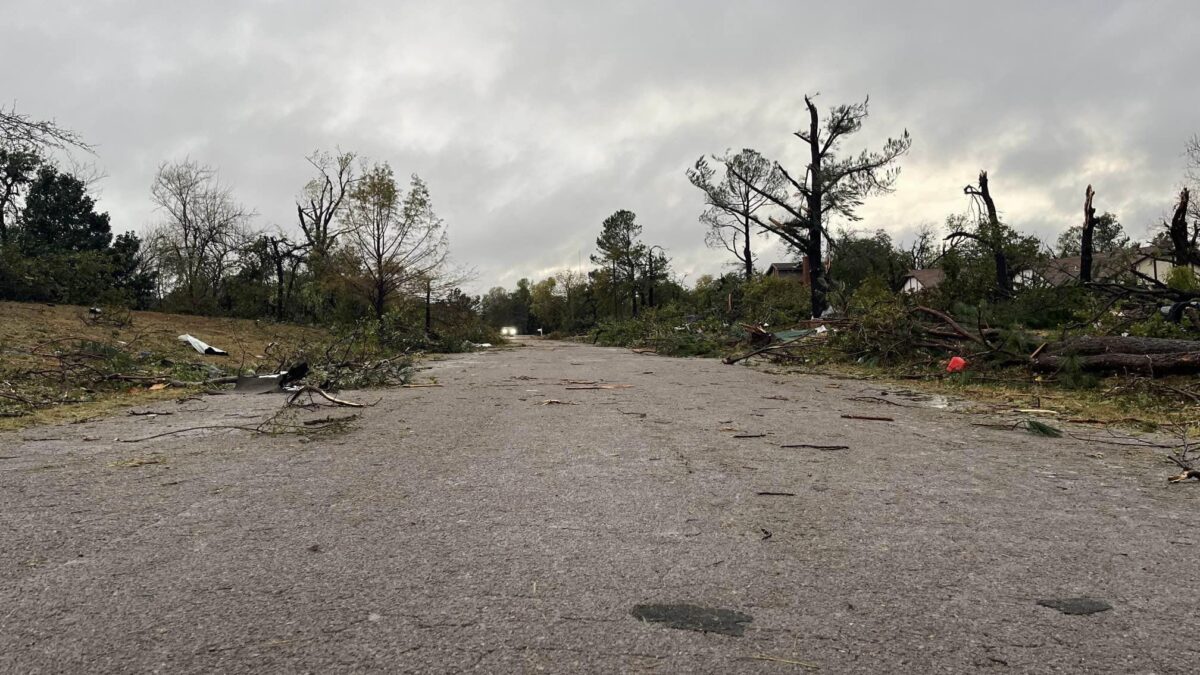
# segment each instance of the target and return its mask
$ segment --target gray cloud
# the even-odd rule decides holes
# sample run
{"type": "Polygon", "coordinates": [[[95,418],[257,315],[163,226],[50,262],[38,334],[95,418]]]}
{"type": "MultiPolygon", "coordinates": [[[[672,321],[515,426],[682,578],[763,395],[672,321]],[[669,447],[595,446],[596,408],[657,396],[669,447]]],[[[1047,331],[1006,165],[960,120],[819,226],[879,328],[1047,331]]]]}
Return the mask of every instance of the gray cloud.
{"type": "Polygon", "coordinates": [[[474,291],[586,260],[603,217],[621,207],[638,212],[648,240],[665,245],[688,278],[719,270],[725,256],[703,246],[700,198],[682,174],[699,155],[750,146],[793,166],[802,164],[799,144],[789,134],[800,122],[803,94],[820,90],[824,106],[871,95],[873,115],[850,149],[874,146],[907,127],[916,139],[895,194],[868,202],[860,228],[883,227],[901,236],[921,222],[937,222],[967,206],[960,189],[981,169],[989,169],[1001,207],[1013,225],[1048,238],[1076,220],[1085,184],[1096,184],[1099,208],[1116,212],[1137,235],[1163,215],[1182,175],[1181,145],[1197,128],[1200,93],[1189,77],[1200,54],[1200,13],[1188,2],[1017,2],[982,8],[970,3],[847,3],[816,5],[787,2],[341,2],[9,2],[0,29],[0,59],[7,65],[4,95],[30,114],[56,118],[96,143],[107,178],[101,203],[120,228],[139,229],[154,221],[147,191],[158,163],[187,156],[217,166],[242,200],[259,211],[258,225],[292,227],[292,197],[307,177],[305,153],[338,145],[426,178],[449,225],[455,259],[480,270],[474,291]]]}

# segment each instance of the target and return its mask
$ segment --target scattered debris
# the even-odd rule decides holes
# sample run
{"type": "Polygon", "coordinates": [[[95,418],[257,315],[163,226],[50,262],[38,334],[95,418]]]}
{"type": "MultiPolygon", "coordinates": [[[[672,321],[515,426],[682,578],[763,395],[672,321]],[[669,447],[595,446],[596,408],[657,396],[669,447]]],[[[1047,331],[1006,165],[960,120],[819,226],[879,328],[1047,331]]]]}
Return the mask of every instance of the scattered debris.
{"type": "Polygon", "coordinates": [[[147,416],[151,417],[163,415],[172,415],[174,412],[166,411],[136,411],[132,410],[127,413],[128,416],[147,416]]]}
{"type": "Polygon", "coordinates": [[[849,446],[841,445],[825,445],[800,443],[802,444],[785,444],[780,446],[781,448],[788,449],[815,449],[827,451],[846,450],[850,450],[849,446]]]}
{"type": "Polygon", "coordinates": [[[632,388],[635,385],[629,384],[596,384],[598,385],[578,386],[570,386],[564,387],[568,390],[607,390],[632,388]]]}
{"type": "Polygon", "coordinates": [[[555,399],[548,399],[541,401],[539,405],[578,405],[577,402],[570,401],[566,401],[555,399]]]}
{"type": "Polygon", "coordinates": [[[772,532],[764,528],[759,527],[762,534],[761,540],[765,541],[772,538],[773,534],[772,532]]]}
{"type": "Polygon", "coordinates": [[[946,373],[957,373],[965,371],[968,366],[968,362],[960,356],[955,356],[948,360],[946,368],[946,373]]]}
{"type": "Polygon", "coordinates": [[[809,662],[802,661],[767,655],[753,655],[746,658],[754,660],[766,661],[798,666],[805,669],[812,670],[818,670],[821,668],[816,664],[809,662]]]}
{"type": "Polygon", "coordinates": [[[180,341],[187,343],[197,352],[204,355],[210,355],[227,356],[228,352],[212,346],[189,334],[185,334],[178,337],[180,341]]]}
{"type": "Polygon", "coordinates": [[[847,419],[871,421],[878,421],[895,422],[894,418],[879,416],[870,416],[850,414],[842,414],[841,418],[847,419]]]}
{"type": "Polygon", "coordinates": [[[311,427],[314,426],[321,426],[335,424],[343,424],[357,420],[360,416],[358,414],[346,415],[348,416],[334,417],[331,416],[319,419],[303,421],[302,425],[311,427]]]}
{"type": "Polygon", "coordinates": [[[641,621],[651,623],[661,623],[671,628],[709,633],[715,633],[738,637],[744,636],[745,626],[754,620],[750,615],[726,609],[710,608],[685,603],[683,604],[640,604],[635,606],[631,613],[633,617],[641,621]]]}
{"type": "Polygon", "coordinates": [[[731,437],[737,439],[743,439],[760,438],[768,436],[764,433],[759,433],[757,434],[737,434],[731,437]]]}
{"type": "Polygon", "coordinates": [[[1090,615],[1110,610],[1114,608],[1106,601],[1084,597],[1075,598],[1047,599],[1037,600],[1038,605],[1054,609],[1069,615],[1090,615]]]}
{"type": "Polygon", "coordinates": [[[149,456],[132,458],[111,463],[110,466],[116,468],[135,468],[148,465],[165,464],[167,459],[161,455],[153,455],[149,456]]]}
{"type": "Polygon", "coordinates": [[[1169,477],[1167,482],[1174,483],[1183,482],[1191,479],[1200,480],[1200,470],[1194,469],[1185,469],[1183,472],[1169,477]]]}
{"type": "Polygon", "coordinates": [[[768,491],[760,491],[756,493],[759,496],[786,496],[793,497],[797,494],[788,492],[768,491]]]}

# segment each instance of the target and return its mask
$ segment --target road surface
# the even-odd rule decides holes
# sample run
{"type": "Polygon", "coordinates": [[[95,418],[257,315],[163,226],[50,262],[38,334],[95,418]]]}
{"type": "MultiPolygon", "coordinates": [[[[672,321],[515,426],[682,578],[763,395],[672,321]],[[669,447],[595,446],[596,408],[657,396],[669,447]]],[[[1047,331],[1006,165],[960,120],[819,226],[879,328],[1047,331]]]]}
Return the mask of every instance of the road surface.
{"type": "Polygon", "coordinates": [[[208,430],[137,443],[120,441],[203,424],[252,424],[281,405],[279,396],[221,396],[145,407],[171,415],[122,417],[0,434],[0,672],[700,672],[959,673],[978,669],[999,672],[1195,672],[1200,538],[1195,529],[1200,491],[1191,485],[1166,486],[1169,467],[1148,451],[976,426],[980,417],[928,407],[873,383],[764,372],[711,360],[673,359],[566,343],[532,342],[525,347],[449,357],[421,374],[443,386],[346,394],[361,401],[383,397],[346,433],[308,438],[208,430]],[[635,606],[685,604],[738,617],[712,633],[635,619],[635,606]],[[1038,603],[1077,598],[1098,599],[1108,611],[1072,615],[1038,603]],[[847,446],[844,450],[780,447],[795,444],[847,446]],[[894,418],[890,422],[847,419],[844,414],[894,418]]]}

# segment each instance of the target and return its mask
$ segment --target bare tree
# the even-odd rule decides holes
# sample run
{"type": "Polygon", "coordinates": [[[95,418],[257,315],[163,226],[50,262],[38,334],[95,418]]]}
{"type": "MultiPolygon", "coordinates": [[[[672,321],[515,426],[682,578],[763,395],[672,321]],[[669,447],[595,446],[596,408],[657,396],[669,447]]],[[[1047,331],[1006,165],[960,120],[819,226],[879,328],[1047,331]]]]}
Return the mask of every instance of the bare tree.
{"type": "Polygon", "coordinates": [[[969,232],[961,229],[951,232],[945,239],[949,241],[965,238],[976,241],[993,255],[997,291],[1004,296],[1010,296],[1013,290],[1008,258],[1005,249],[1005,229],[999,219],[995,202],[991,194],[987,172],[982,170],[979,175],[978,184],[964,187],[964,194],[970,196],[978,211],[979,232],[969,232]]]}
{"type": "Polygon", "coordinates": [[[377,319],[382,319],[389,300],[404,290],[422,294],[429,290],[426,281],[438,276],[446,261],[448,245],[444,222],[434,212],[428,187],[417,175],[412,176],[407,195],[396,184],[392,169],[385,163],[371,168],[352,189],[345,219],[349,245],[362,265],[361,273],[350,279],[369,301],[377,319]]]}
{"type": "Polygon", "coordinates": [[[237,253],[253,238],[248,230],[248,222],[253,213],[234,199],[231,189],[220,184],[216,170],[187,159],[182,162],[164,163],[160,166],[151,189],[152,201],[166,217],[151,235],[150,240],[165,281],[176,290],[181,291],[193,310],[202,307],[205,301],[215,298],[222,282],[237,264],[237,253]]]}
{"type": "Polygon", "coordinates": [[[275,293],[274,310],[275,318],[281,321],[287,318],[287,309],[290,304],[299,266],[304,260],[303,252],[306,246],[293,241],[279,230],[274,233],[260,235],[260,243],[263,253],[275,276],[275,293]]]}
{"type": "MultiPolygon", "coordinates": [[[[895,162],[911,148],[911,138],[906,130],[899,138],[889,138],[879,152],[862,151],[858,156],[839,156],[841,142],[848,136],[860,131],[867,116],[869,99],[860,103],[834,106],[823,123],[811,96],[805,96],[809,125],[793,134],[807,145],[809,159],[803,174],[797,177],[776,163],[778,169],[786,182],[785,189],[776,194],[754,188],[756,193],[787,213],[790,217],[782,221],[756,214],[752,218],[761,228],[774,234],[805,255],[809,261],[809,281],[813,316],[820,316],[828,306],[826,270],[822,260],[822,238],[830,239],[826,223],[827,218],[839,216],[852,221],[858,220],[856,210],[868,195],[889,193],[900,170],[895,162]]],[[[754,182],[734,166],[728,166],[738,180],[752,186],[754,182]]]]}
{"type": "Polygon", "coordinates": [[[355,153],[339,151],[335,154],[319,151],[314,152],[305,159],[317,170],[317,175],[306,184],[296,201],[297,213],[300,227],[305,237],[308,252],[314,259],[325,260],[332,250],[340,233],[332,227],[357,179],[354,170],[355,153]]]}
{"type": "Polygon", "coordinates": [[[0,145],[28,150],[40,153],[48,148],[62,148],[73,147],[91,152],[92,148],[74,131],[61,127],[55,121],[38,120],[17,111],[15,105],[7,109],[0,108],[0,145]]]}
{"type": "Polygon", "coordinates": [[[777,195],[784,185],[783,176],[775,165],[752,149],[744,149],[736,155],[711,158],[726,168],[724,176],[714,182],[716,172],[702,156],[687,173],[690,182],[705,193],[707,209],[700,219],[709,226],[705,239],[707,245],[712,248],[723,247],[734,255],[748,280],[754,277],[754,258],[751,245],[756,212],[771,201],[765,195],[777,195]]]}
{"type": "MultiPolygon", "coordinates": [[[[1186,144],[1185,154],[1187,161],[1186,177],[1191,192],[1200,192],[1200,135],[1193,135],[1186,144]]],[[[1200,221],[1200,199],[1190,204],[1190,212],[1193,219],[1200,221]]]]}

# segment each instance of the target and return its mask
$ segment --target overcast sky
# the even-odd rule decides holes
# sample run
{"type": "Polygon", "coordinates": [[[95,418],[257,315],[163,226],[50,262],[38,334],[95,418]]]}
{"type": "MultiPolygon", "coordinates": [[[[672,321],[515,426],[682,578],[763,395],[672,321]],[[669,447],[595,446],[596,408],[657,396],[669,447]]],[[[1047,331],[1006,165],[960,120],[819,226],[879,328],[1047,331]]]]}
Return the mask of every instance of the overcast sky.
{"type": "Polygon", "coordinates": [[[790,135],[802,123],[803,94],[818,92],[821,108],[870,96],[871,116],[849,149],[873,148],[907,128],[915,138],[894,194],[869,200],[857,228],[883,228],[899,238],[966,208],[962,187],[987,168],[997,202],[1010,225],[1049,238],[1079,220],[1085,184],[1095,184],[1098,210],[1115,212],[1133,235],[1142,236],[1170,207],[1183,173],[1183,145],[1200,127],[1200,6],[1193,2],[825,2],[545,2],[251,1],[4,0],[0,27],[1,99],[36,117],[55,118],[93,143],[105,173],[100,203],[118,230],[143,230],[156,220],[148,190],[159,162],[189,157],[216,167],[241,201],[258,211],[257,226],[295,228],[294,196],[311,174],[303,157],[314,149],[340,146],[425,178],[449,228],[454,259],[479,271],[472,292],[586,262],[604,217],[621,207],[636,212],[647,242],[665,245],[685,281],[720,270],[728,254],[704,248],[700,196],[683,173],[700,155],[751,146],[788,166],[803,167],[800,142],[790,135]]]}

